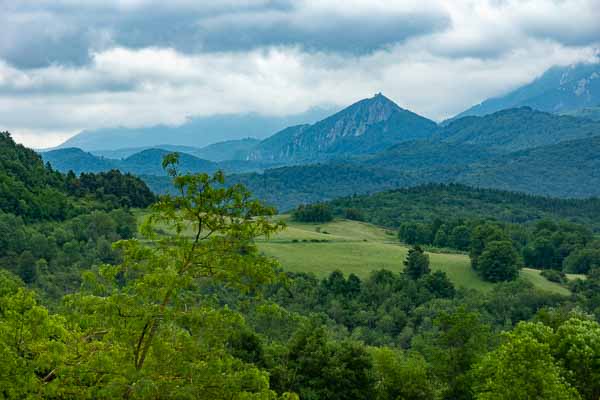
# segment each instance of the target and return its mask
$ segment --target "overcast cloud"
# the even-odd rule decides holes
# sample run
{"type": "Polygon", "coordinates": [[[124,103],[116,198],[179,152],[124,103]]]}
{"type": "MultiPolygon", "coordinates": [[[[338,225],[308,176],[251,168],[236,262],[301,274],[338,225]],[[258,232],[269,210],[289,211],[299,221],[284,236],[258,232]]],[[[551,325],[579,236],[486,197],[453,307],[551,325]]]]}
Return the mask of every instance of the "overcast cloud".
{"type": "Polygon", "coordinates": [[[300,112],[315,106],[342,106],[381,91],[400,105],[433,119],[446,118],[489,96],[501,94],[536,77],[550,66],[595,61],[600,47],[600,0],[343,0],[231,0],[204,2],[181,0],[94,0],[0,1],[0,128],[11,130],[16,139],[34,147],[52,146],[80,130],[112,126],[142,126],[160,123],[179,124],[192,115],[255,112],[281,115],[300,112]]]}

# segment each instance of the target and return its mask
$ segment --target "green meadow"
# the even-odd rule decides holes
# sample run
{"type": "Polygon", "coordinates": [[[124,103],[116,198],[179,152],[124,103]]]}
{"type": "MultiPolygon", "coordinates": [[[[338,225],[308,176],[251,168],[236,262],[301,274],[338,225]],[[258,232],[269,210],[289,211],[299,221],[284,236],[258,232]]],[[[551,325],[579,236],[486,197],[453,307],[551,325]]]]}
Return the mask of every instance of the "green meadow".
{"type": "MultiPolygon", "coordinates": [[[[285,230],[269,238],[260,239],[257,244],[262,252],[279,260],[283,269],[288,271],[313,273],[321,278],[338,269],[346,274],[353,273],[360,277],[365,277],[373,270],[386,269],[396,272],[401,272],[408,248],[397,240],[394,232],[366,223],[347,220],[337,220],[327,223],[312,224],[293,222],[288,215],[278,217],[288,225],[285,230]]],[[[469,258],[466,254],[431,252],[429,254],[432,270],[443,270],[456,286],[486,291],[493,287],[493,283],[483,282],[471,268],[469,258]]],[[[561,285],[549,281],[540,275],[540,271],[531,269],[523,269],[520,276],[530,281],[538,288],[566,295],[570,292],[561,285]]]]}

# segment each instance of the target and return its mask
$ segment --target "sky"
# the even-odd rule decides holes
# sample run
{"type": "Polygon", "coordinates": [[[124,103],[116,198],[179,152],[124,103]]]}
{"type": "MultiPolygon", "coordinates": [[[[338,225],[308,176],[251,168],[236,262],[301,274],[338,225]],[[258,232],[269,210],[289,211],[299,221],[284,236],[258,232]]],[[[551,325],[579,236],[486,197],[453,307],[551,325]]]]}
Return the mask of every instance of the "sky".
{"type": "Polygon", "coordinates": [[[436,120],[447,118],[491,96],[500,95],[534,79],[551,66],[594,61],[600,49],[600,0],[122,0],[0,0],[0,129],[9,130],[17,141],[36,148],[55,146],[81,130],[116,126],[137,127],[161,124],[177,125],[194,116],[251,112],[278,116],[300,113],[314,107],[344,106],[380,91],[405,108],[436,120]]]}

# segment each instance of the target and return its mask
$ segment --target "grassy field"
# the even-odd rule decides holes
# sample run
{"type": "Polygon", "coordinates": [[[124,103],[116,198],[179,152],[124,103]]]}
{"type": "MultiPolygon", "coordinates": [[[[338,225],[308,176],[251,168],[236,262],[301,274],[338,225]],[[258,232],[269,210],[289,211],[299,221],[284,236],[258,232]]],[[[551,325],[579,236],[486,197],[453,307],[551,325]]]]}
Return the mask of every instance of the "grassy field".
{"type": "MultiPolygon", "coordinates": [[[[335,270],[340,270],[347,274],[353,273],[361,277],[367,276],[371,271],[384,268],[396,272],[401,272],[408,248],[397,241],[394,233],[370,224],[346,220],[338,220],[323,224],[307,224],[290,221],[288,216],[282,216],[288,226],[286,230],[268,239],[258,240],[259,248],[266,254],[277,258],[285,270],[300,272],[311,272],[320,277],[325,276],[335,270]]],[[[432,270],[443,270],[456,285],[485,291],[490,289],[493,285],[480,279],[470,267],[468,255],[460,254],[429,253],[432,270]]],[[[567,295],[569,291],[565,288],[542,277],[536,269],[522,269],[521,276],[530,281],[538,288],[567,295]]]]}
{"type": "MultiPolygon", "coordinates": [[[[279,260],[284,270],[298,272],[310,272],[323,278],[335,270],[342,270],[346,275],[353,273],[362,278],[368,276],[372,270],[386,269],[396,272],[402,271],[408,248],[397,240],[395,232],[368,223],[346,220],[337,220],[323,224],[310,224],[291,221],[287,214],[276,218],[286,221],[286,229],[269,238],[258,239],[257,244],[262,252],[279,260]]],[[[492,288],[493,284],[481,280],[471,268],[468,256],[464,254],[438,253],[429,252],[432,270],[443,270],[456,286],[486,291],[492,288]]],[[[540,275],[540,270],[523,269],[520,276],[530,281],[538,288],[557,293],[568,295],[569,291],[561,285],[549,281],[540,275]]],[[[137,217],[141,222],[146,212],[137,212],[137,217]]]]}

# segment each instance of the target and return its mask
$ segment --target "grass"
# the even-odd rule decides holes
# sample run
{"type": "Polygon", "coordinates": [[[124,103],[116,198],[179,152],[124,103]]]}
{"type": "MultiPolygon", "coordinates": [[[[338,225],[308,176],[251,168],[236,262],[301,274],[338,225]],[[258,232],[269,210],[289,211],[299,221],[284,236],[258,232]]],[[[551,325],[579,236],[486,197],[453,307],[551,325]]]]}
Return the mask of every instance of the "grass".
{"type": "MultiPolygon", "coordinates": [[[[353,273],[362,278],[368,276],[371,271],[384,268],[396,272],[401,272],[408,247],[398,242],[394,233],[370,224],[346,220],[336,220],[332,222],[321,224],[298,223],[290,220],[288,216],[280,216],[288,224],[286,229],[270,238],[258,240],[258,246],[264,253],[279,260],[283,268],[288,271],[313,273],[319,277],[326,276],[335,270],[340,270],[346,274],[353,273]]],[[[471,268],[468,256],[464,254],[429,253],[432,270],[443,270],[456,286],[486,291],[492,288],[493,284],[483,281],[471,268]]],[[[529,269],[523,269],[520,275],[538,288],[560,294],[568,295],[569,291],[561,285],[549,281],[540,275],[540,271],[529,269]]]]}
{"type": "MultiPolygon", "coordinates": [[[[319,277],[324,277],[339,269],[347,275],[353,273],[362,278],[366,277],[374,270],[387,269],[397,273],[403,270],[403,263],[409,248],[398,241],[394,232],[368,223],[346,220],[337,220],[322,224],[300,223],[292,221],[288,215],[282,215],[275,218],[285,221],[287,225],[286,229],[268,238],[259,238],[256,243],[262,252],[279,260],[283,269],[288,271],[313,273],[319,277]]],[[[464,254],[433,252],[428,252],[431,264],[431,269],[444,271],[456,286],[485,291],[492,289],[493,284],[482,280],[471,268],[468,256],[464,254]]],[[[569,295],[568,289],[541,276],[539,270],[523,269],[520,275],[538,288],[560,294],[569,295]]],[[[138,212],[137,216],[140,220],[145,216],[146,212],[138,212]]],[[[581,276],[569,276],[570,280],[581,276]]]]}

